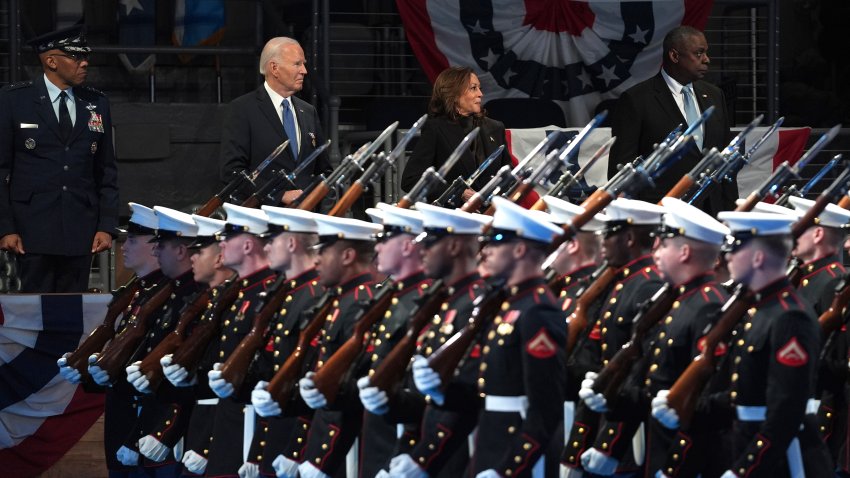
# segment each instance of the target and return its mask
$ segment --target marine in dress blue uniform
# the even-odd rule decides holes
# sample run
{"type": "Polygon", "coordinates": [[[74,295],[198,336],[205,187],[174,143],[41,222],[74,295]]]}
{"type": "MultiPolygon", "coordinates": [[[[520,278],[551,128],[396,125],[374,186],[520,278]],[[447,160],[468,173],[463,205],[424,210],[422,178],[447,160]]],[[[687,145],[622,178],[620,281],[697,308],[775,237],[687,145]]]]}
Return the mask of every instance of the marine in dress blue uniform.
{"type": "Polygon", "coordinates": [[[22,292],[84,292],[87,288],[92,254],[109,249],[117,226],[118,204],[117,176],[114,155],[109,104],[103,93],[82,85],[86,78],[89,49],[81,25],[39,37],[31,41],[41,60],[44,74],[31,81],[13,84],[0,91],[0,122],[4,125],[0,132],[0,248],[17,253],[20,261],[22,292]]]}

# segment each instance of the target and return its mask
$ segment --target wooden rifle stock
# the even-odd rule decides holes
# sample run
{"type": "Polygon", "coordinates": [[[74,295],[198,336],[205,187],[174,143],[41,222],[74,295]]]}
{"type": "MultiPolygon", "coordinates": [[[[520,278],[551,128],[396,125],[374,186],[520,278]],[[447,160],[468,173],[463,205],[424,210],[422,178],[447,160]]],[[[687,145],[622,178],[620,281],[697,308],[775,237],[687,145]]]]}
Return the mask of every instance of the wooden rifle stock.
{"type": "Polygon", "coordinates": [[[850,275],[845,275],[837,287],[829,308],[820,315],[818,319],[824,337],[828,336],[833,332],[839,329],[844,322],[843,317],[843,312],[850,301],[850,275]]]}
{"type": "Polygon", "coordinates": [[[576,306],[568,321],[568,330],[566,346],[566,356],[569,357],[576,345],[580,335],[588,325],[588,319],[587,314],[590,307],[603,293],[607,288],[615,279],[617,275],[615,268],[609,266],[598,277],[576,300],[576,306]]]}
{"type": "Polygon", "coordinates": [[[700,355],[695,358],[670,389],[667,398],[669,408],[675,409],[678,415],[681,427],[687,428],[691,422],[698,400],[715,369],[716,349],[721,342],[727,342],[734,328],[740,319],[752,305],[754,294],[739,284],[733,296],[725,303],[720,312],[720,318],[705,337],[704,348],[700,355]]]}
{"type": "Polygon", "coordinates": [[[439,280],[433,283],[422,303],[413,314],[409,322],[406,333],[383,360],[369,379],[371,385],[383,391],[388,392],[401,383],[406,369],[416,351],[418,337],[421,332],[439,311],[441,306],[449,297],[448,288],[439,280]]]}
{"type": "Polygon", "coordinates": [[[139,371],[148,378],[151,390],[156,390],[164,376],[160,361],[162,357],[173,352],[183,343],[189,326],[196,321],[208,306],[211,294],[210,289],[199,294],[195,300],[184,308],[174,330],[165,337],[141,362],[139,366],[139,371]]]}
{"type": "Polygon", "coordinates": [[[443,386],[447,385],[451,380],[457,367],[466,354],[472,344],[476,341],[479,334],[493,319],[500,309],[501,305],[508,295],[501,283],[488,285],[489,289],[475,299],[473,303],[474,308],[472,314],[464,328],[457,332],[428,358],[428,366],[439,374],[443,386]]]}
{"type": "Polygon", "coordinates": [[[460,209],[465,212],[475,213],[479,211],[479,210],[483,204],[484,200],[483,196],[478,193],[474,193],[472,197],[463,204],[460,209]]]}
{"type": "Polygon", "coordinates": [[[242,202],[241,206],[249,208],[259,208],[261,204],[259,197],[255,193],[250,196],[244,201],[242,202]]]}
{"type": "Polygon", "coordinates": [[[159,311],[170,297],[174,289],[174,281],[168,281],[165,285],[161,286],[156,293],[143,303],[138,310],[129,320],[127,325],[107,346],[94,364],[108,373],[110,380],[114,382],[135,352],[147,332],[149,319],[152,314],[159,311]]]}
{"type": "Polygon", "coordinates": [[[195,370],[200,362],[212,337],[217,336],[220,329],[220,318],[224,312],[228,310],[237,298],[241,287],[241,282],[235,276],[219,286],[212,292],[213,296],[202,318],[193,328],[191,333],[174,352],[172,363],[179,365],[187,370],[195,370]],[[220,294],[216,301],[215,296],[220,294]]]}
{"type": "Polygon", "coordinates": [[[356,181],[349,188],[331,210],[328,214],[329,216],[340,217],[344,215],[351,207],[354,203],[361,196],[365,189],[361,183],[356,181]]]}
{"type": "Polygon", "coordinates": [[[224,201],[220,197],[216,195],[209,199],[196,213],[197,215],[207,217],[211,216],[215,211],[223,205],[224,201]]]}
{"type": "Polygon", "coordinates": [[[608,403],[614,403],[633,365],[643,354],[642,344],[650,330],[667,314],[672,307],[678,294],[678,289],[666,283],[650,299],[641,305],[639,311],[634,320],[634,329],[630,340],[619,350],[599,373],[593,384],[593,390],[604,395],[608,403]]]}
{"type": "Polygon", "coordinates": [[[279,311],[285,299],[292,290],[291,281],[280,278],[274,290],[268,292],[268,299],[264,302],[259,311],[255,314],[252,326],[248,333],[240,342],[224,363],[221,370],[221,378],[232,385],[236,391],[241,387],[255,353],[266,344],[266,332],[272,317],[279,311]]]}
{"type": "Polygon", "coordinates": [[[392,302],[396,288],[391,285],[386,285],[375,295],[367,306],[361,309],[360,316],[355,323],[353,332],[346,342],[329,357],[316,372],[313,380],[317,389],[324,395],[328,403],[332,404],[345,380],[348,371],[355,366],[368,338],[369,331],[378,321],[384,317],[392,302]]]}
{"type": "Polygon", "coordinates": [[[330,190],[330,185],[323,181],[316,185],[308,195],[298,203],[297,209],[311,211],[323,200],[330,190]]]}
{"type": "MultiPolygon", "coordinates": [[[[666,197],[681,198],[695,185],[695,180],[689,175],[685,175],[680,178],[680,180],[667,192],[666,197]]],[[[660,206],[660,200],[659,203],[660,206]]]]}
{"type": "Polygon", "coordinates": [[[413,205],[406,197],[402,197],[396,204],[396,207],[404,209],[410,209],[413,205]]]}
{"type": "Polygon", "coordinates": [[[67,357],[67,365],[78,370],[83,378],[88,377],[88,359],[90,355],[100,352],[109,340],[115,336],[115,326],[118,316],[125,312],[132,302],[141,287],[140,278],[135,277],[126,284],[113,292],[113,297],[108,306],[103,323],[97,326],[77,349],[67,357]]]}
{"type": "Polygon", "coordinates": [[[846,194],[841,197],[841,198],[837,204],[840,207],[846,209],[850,209],[850,195],[846,194]]]}
{"type": "Polygon", "coordinates": [[[735,212],[745,212],[752,211],[756,205],[762,198],[758,193],[758,191],[754,191],[740,204],[735,208],[735,212]]]}
{"type": "Polygon", "coordinates": [[[311,312],[312,318],[300,332],[296,347],[268,384],[267,390],[273,399],[278,402],[279,406],[284,409],[286,404],[290,399],[303,368],[307,352],[313,339],[321,330],[332,308],[335,296],[326,292],[311,312]]]}

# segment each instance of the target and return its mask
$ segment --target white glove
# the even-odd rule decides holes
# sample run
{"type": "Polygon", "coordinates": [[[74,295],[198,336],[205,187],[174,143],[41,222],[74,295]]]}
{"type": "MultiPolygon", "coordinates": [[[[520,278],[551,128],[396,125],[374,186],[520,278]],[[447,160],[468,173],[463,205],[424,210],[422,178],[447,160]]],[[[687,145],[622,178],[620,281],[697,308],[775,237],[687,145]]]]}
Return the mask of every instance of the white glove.
{"type": "Polygon", "coordinates": [[[160,462],[167,458],[171,450],[171,449],[152,436],[150,434],[139,439],[138,444],[140,453],[149,459],[156,462],[160,462]]]}
{"type": "Polygon", "coordinates": [[[302,462],[298,467],[299,474],[301,478],[331,478],[327,475],[310,463],[306,462],[302,462]]]}
{"type": "Polygon", "coordinates": [[[393,478],[428,478],[429,476],[412,458],[409,454],[402,454],[392,458],[390,462],[390,468],[389,475],[393,478]]]}
{"type": "Polygon", "coordinates": [[[308,372],[305,377],[299,380],[300,393],[303,399],[308,406],[313,409],[318,409],[324,407],[327,403],[326,397],[316,388],[313,379],[315,372],[308,372]]]}
{"type": "Polygon", "coordinates": [[[422,393],[426,395],[430,395],[433,401],[439,405],[444,403],[444,394],[439,390],[442,384],[439,375],[432,369],[428,365],[427,359],[420,355],[416,355],[414,359],[412,366],[413,377],[416,388],[422,393]]]}
{"type": "Polygon", "coordinates": [[[132,386],[142,393],[149,394],[154,392],[150,387],[150,383],[147,377],[141,373],[140,368],[141,361],[137,361],[126,368],[127,380],[132,386]]]}
{"type": "Polygon", "coordinates": [[[282,412],[281,408],[276,400],[272,399],[271,395],[267,390],[268,382],[264,381],[259,381],[252,392],[251,397],[251,402],[257,415],[261,417],[279,416],[282,412]]]}
{"type": "Polygon", "coordinates": [[[160,360],[165,378],[176,387],[186,387],[194,385],[197,383],[197,377],[193,376],[191,380],[187,380],[189,374],[187,370],[178,364],[173,364],[173,354],[167,354],[160,359],[160,360]]]}
{"type": "Polygon", "coordinates": [[[603,394],[595,392],[592,387],[598,375],[596,372],[588,371],[585,376],[585,378],[581,383],[581,387],[578,393],[579,396],[592,411],[599,413],[604,413],[608,411],[607,406],[607,402],[603,394]]]}
{"type": "Polygon", "coordinates": [[[614,474],[619,463],[617,459],[612,457],[607,456],[595,448],[590,448],[581,455],[581,461],[585,471],[600,475],[609,476],[614,474]]]}
{"type": "Polygon", "coordinates": [[[356,382],[359,390],[359,397],[365,409],[371,413],[377,415],[382,415],[388,413],[388,404],[389,400],[386,393],[376,387],[370,385],[369,376],[363,376],[356,382]]]}
{"type": "Polygon", "coordinates": [[[257,478],[260,476],[259,471],[259,466],[254,463],[245,462],[238,470],[238,474],[239,478],[257,478]]]}
{"type": "Polygon", "coordinates": [[[186,470],[190,471],[192,473],[201,475],[204,474],[207,463],[207,459],[197,453],[193,450],[187,450],[182,457],[182,462],[186,470]]]}
{"type": "Polygon", "coordinates": [[[81,380],[81,376],[80,372],[76,369],[67,365],[67,359],[72,354],[69,352],[63,355],[57,360],[57,364],[59,368],[59,372],[62,377],[67,381],[73,384],[79,384],[81,380]]]}
{"type": "Polygon", "coordinates": [[[212,370],[208,371],[209,387],[219,398],[226,398],[234,393],[234,387],[223,379],[221,377],[221,373],[222,363],[215,363],[212,370]]]}
{"type": "Polygon", "coordinates": [[[500,474],[493,469],[488,469],[478,473],[475,478],[502,478],[500,474]]]}
{"type": "Polygon", "coordinates": [[[728,470],[723,473],[720,478],[739,478],[739,475],[736,474],[730,470],[728,470]]]}
{"type": "Polygon", "coordinates": [[[137,466],[139,459],[139,454],[136,452],[122,445],[116,453],[116,457],[123,465],[128,466],[137,466]]]}
{"type": "Polygon", "coordinates": [[[100,353],[95,353],[90,356],[88,362],[89,363],[88,368],[89,373],[94,381],[99,385],[109,387],[111,387],[110,378],[107,372],[103,370],[98,366],[94,365],[97,361],[99,357],[100,353]]]}
{"type": "Polygon", "coordinates": [[[297,478],[299,463],[287,458],[282,455],[278,455],[274,460],[272,464],[276,474],[277,478],[297,478]]]}
{"type": "Polygon", "coordinates": [[[655,475],[655,478],[670,478],[667,474],[663,473],[663,471],[662,470],[658,470],[655,475]]]}
{"type": "Polygon", "coordinates": [[[652,399],[651,404],[651,415],[665,427],[669,429],[677,429],[679,426],[679,418],[675,409],[668,406],[667,396],[670,390],[660,390],[655,398],[652,399]]]}

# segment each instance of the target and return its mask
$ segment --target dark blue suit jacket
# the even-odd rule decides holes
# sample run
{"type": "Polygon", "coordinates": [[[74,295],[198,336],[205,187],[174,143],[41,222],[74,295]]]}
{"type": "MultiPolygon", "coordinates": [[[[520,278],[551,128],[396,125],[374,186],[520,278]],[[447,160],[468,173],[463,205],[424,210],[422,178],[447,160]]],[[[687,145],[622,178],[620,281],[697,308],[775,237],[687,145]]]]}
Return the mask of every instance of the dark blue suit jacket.
{"type": "Polygon", "coordinates": [[[107,98],[99,91],[84,86],[73,89],[76,106],[76,121],[70,137],[65,144],[60,140],[58,120],[47,93],[43,75],[35,80],[11,85],[0,91],[0,237],[14,233],[21,235],[26,253],[66,255],[85,255],[90,253],[94,235],[98,230],[115,234],[117,225],[118,203],[117,172],[114,158],[110,110],[107,98]],[[103,132],[99,131],[98,118],[103,132]]]}
{"type": "MultiPolygon", "coordinates": [[[[220,169],[222,180],[229,181],[234,172],[245,170],[253,171],[274,149],[287,139],[280,119],[264,86],[260,86],[257,90],[238,97],[230,103],[223,123],[220,159],[220,169]]],[[[299,160],[305,158],[318,146],[326,142],[315,107],[293,95],[292,99],[300,132],[300,141],[299,160]]],[[[296,180],[296,185],[303,189],[309,185],[314,175],[329,172],[331,168],[327,150],[315,160],[311,168],[307,168],[296,180]]],[[[263,177],[271,171],[283,169],[290,172],[296,168],[296,162],[292,156],[291,149],[287,148],[263,173],[263,177]]]]}

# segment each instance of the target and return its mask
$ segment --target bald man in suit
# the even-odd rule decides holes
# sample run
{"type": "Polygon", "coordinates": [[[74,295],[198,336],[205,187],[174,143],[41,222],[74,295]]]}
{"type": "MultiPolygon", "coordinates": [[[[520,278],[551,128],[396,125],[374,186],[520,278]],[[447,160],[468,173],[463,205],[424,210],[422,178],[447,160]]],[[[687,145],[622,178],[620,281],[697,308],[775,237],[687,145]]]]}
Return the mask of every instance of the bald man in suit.
{"type": "MultiPolygon", "coordinates": [[[[616,172],[618,164],[629,162],[641,155],[645,156],[679,124],[687,128],[683,87],[692,86],[690,100],[696,99],[697,114],[702,114],[710,105],[715,107],[714,112],[698,132],[705,152],[712,147],[723,149],[731,139],[725,97],[720,89],[702,80],[710,63],[706,39],[702,32],[690,26],[681,26],[672,30],[664,37],[662,69],[657,75],[632,87],[622,94],[616,105],[612,120],[612,135],[618,137],[611,150],[608,168],[609,177],[616,172]]],[[[696,144],[692,142],[681,159],[672,165],[658,180],[655,188],[642,191],[637,199],[655,203],[669,191],[681,177],[689,172],[703,156],[696,144]]],[[[711,186],[695,205],[712,214],[722,210],[734,209],[737,196],[737,182],[733,181],[711,186]]]]}
{"type": "MultiPolygon", "coordinates": [[[[302,90],[304,78],[307,73],[304,51],[296,40],[285,37],[276,37],[267,42],[261,54],[259,71],[265,78],[264,84],[254,91],[241,96],[230,103],[223,123],[220,162],[221,177],[226,183],[236,173],[244,170],[253,171],[276,148],[285,140],[290,139],[289,148],[285,151],[266,168],[258,181],[258,185],[262,185],[263,179],[268,178],[271,171],[293,171],[301,161],[326,141],[315,107],[293,95],[302,90]],[[292,123],[286,126],[286,115],[294,116],[292,123]]],[[[294,181],[298,189],[286,191],[282,194],[281,203],[288,205],[300,195],[302,188],[306,188],[314,175],[330,172],[331,167],[326,150],[294,181]]]]}

